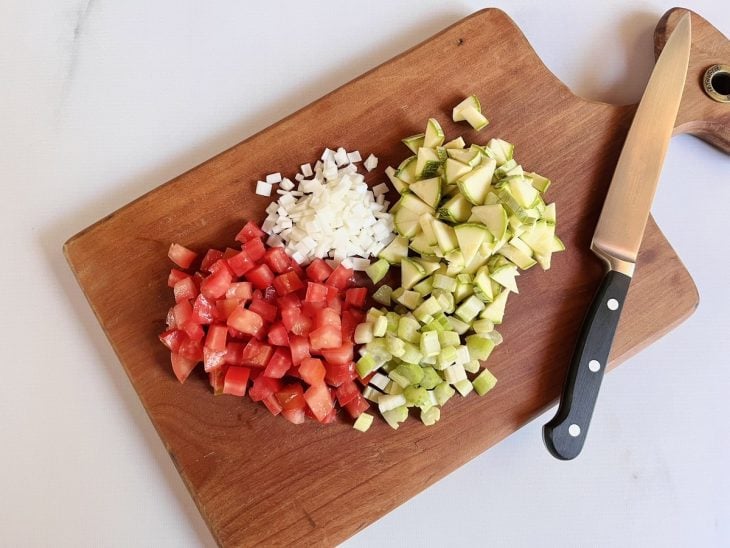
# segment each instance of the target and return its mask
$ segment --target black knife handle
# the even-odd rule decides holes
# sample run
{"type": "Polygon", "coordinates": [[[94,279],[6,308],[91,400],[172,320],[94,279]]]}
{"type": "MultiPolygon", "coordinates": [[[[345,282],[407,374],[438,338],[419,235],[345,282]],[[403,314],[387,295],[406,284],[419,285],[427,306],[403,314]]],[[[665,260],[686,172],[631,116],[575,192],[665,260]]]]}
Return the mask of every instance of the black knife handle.
{"type": "Polygon", "coordinates": [[[609,271],[605,276],[584,321],[572,359],[556,416],[543,427],[544,441],[550,453],[555,457],[562,460],[574,459],[580,452],[584,444],[620,316],[628,291],[631,280],[630,276],[614,271],[609,271]]]}

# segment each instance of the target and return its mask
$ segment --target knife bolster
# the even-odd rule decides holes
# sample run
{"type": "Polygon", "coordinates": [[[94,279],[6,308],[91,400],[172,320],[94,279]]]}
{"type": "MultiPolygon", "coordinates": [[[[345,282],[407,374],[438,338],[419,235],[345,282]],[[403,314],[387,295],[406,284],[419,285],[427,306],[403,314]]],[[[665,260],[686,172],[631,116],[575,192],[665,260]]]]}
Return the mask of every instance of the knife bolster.
{"type": "Polygon", "coordinates": [[[635,262],[630,260],[622,259],[607,251],[601,249],[600,245],[595,242],[592,242],[591,247],[591,251],[607,263],[609,270],[621,273],[631,278],[633,276],[635,268],[635,262]]]}

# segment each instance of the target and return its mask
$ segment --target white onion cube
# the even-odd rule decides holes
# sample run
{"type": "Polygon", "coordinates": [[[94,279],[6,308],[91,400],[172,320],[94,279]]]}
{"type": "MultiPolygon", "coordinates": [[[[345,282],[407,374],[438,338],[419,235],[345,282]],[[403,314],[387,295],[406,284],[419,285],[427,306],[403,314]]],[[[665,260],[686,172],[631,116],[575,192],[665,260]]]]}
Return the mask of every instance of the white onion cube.
{"type": "Polygon", "coordinates": [[[378,164],[378,158],[376,157],[372,154],[370,154],[363,164],[366,170],[369,172],[376,168],[378,164]]]}
{"type": "Polygon", "coordinates": [[[281,182],[282,178],[281,173],[277,172],[273,173],[266,176],[266,182],[270,184],[276,184],[281,182]]]}
{"type": "Polygon", "coordinates": [[[270,196],[273,188],[271,184],[263,181],[257,181],[256,189],[255,194],[263,196],[270,196]]]}

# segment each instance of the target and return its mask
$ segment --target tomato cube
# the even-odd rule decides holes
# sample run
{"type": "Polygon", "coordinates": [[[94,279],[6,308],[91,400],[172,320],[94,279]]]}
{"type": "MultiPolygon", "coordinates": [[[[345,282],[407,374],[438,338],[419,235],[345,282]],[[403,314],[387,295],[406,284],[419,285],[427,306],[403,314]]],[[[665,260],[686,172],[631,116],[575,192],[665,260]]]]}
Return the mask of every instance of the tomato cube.
{"type": "Polygon", "coordinates": [[[303,336],[294,336],[289,339],[291,340],[290,347],[292,362],[294,366],[299,366],[303,359],[311,357],[310,351],[310,347],[308,338],[303,336]]]}
{"type": "Polygon", "coordinates": [[[220,267],[201,282],[200,292],[208,299],[219,299],[225,295],[232,282],[232,277],[227,268],[220,267]]]}
{"type": "Polygon", "coordinates": [[[344,342],[341,346],[336,348],[322,349],[321,354],[328,363],[333,364],[348,364],[354,360],[354,347],[352,343],[348,342],[344,342]]]}
{"type": "Polygon", "coordinates": [[[257,262],[262,260],[265,256],[266,250],[265,246],[262,240],[258,238],[254,238],[245,242],[242,247],[247,253],[253,261],[257,262]]]}
{"type": "Polygon", "coordinates": [[[273,271],[277,273],[284,273],[290,270],[291,262],[283,247],[273,247],[266,250],[264,257],[264,260],[273,271]]]}
{"type": "Polygon", "coordinates": [[[360,308],[364,307],[367,297],[367,288],[363,287],[359,287],[357,288],[351,288],[346,290],[345,295],[345,304],[355,307],[360,308]]]}
{"type": "Polygon", "coordinates": [[[175,322],[175,326],[180,329],[183,329],[186,323],[191,320],[193,312],[193,308],[189,301],[183,301],[176,304],[173,308],[173,314],[175,322]]]}
{"type": "Polygon", "coordinates": [[[226,298],[235,298],[241,300],[250,300],[252,297],[253,288],[251,282],[236,282],[231,284],[226,292],[226,298]]]}
{"type": "Polygon", "coordinates": [[[190,275],[180,270],[173,268],[170,272],[168,279],[168,287],[173,288],[177,282],[181,280],[186,278],[190,278],[190,275]]]}
{"type": "Polygon", "coordinates": [[[218,319],[222,321],[227,320],[233,311],[240,306],[242,306],[242,301],[236,298],[225,298],[227,299],[218,300],[216,303],[216,315],[218,319]]]}
{"type": "Polygon", "coordinates": [[[254,380],[249,392],[249,395],[253,401],[261,401],[277,392],[281,389],[281,385],[280,380],[260,375],[254,380]]]}
{"type": "Polygon", "coordinates": [[[331,308],[323,308],[317,312],[315,323],[316,328],[320,328],[328,326],[336,327],[338,330],[341,329],[341,320],[340,316],[338,312],[331,308]]]}
{"type": "Polygon", "coordinates": [[[200,270],[209,272],[212,265],[218,261],[223,258],[223,252],[219,250],[211,248],[207,252],[203,258],[201,262],[200,270]]]}
{"type": "Polygon", "coordinates": [[[250,375],[250,370],[245,367],[240,367],[230,366],[225,375],[222,393],[241,397],[245,396],[247,386],[250,375]]]}
{"type": "Polygon", "coordinates": [[[365,315],[358,310],[350,309],[342,312],[342,339],[353,343],[354,333],[357,326],[364,321],[365,315]]]}
{"type": "Polygon", "coordinates": [[[295,335],[307,335],[311,331],[313,322],[311,318],[303,314],[301,309],[295,307],[281,308],[282,322],[287,329],[289,331],[295,335]]]}
{"type": "Polygon", "coordinates": [[[324,365],[321,360],[314,358],[304,358],[302,361],[298,371],[301,379],[311,385],[324,383],[326,371],[324,365]]]}
{"type": "Polygon", "coordinates": [[[322,383],[310,386],[305,392],[304,397],[309,408],[317,420],[322,422],[334,408],[334,404],[329,391],[326,385],[322,383]]]}
{"type": "Polygon", "coordinates": [[[215,395],[219,395],[223,394],[223,392],[225,377],[228,367],[226,364],[213,370],[208,372],[209,380],[211,386],[215,395]]]}
{"type": "Polygon", "coordinates": [[[338,403],[342,407],[354,400],[360,394],[360,390],[356,384],[351,379],[342,383],[336,390],[336,395],[338,403]]]}
{"type": "Polygon", "coordinates": [[[260,264],[260,265],[249,271],[243,276],[252,283],[254,287],[262,290],[272,285],[274,278],[274,274],[266,264],[260,264]]]}
{"type": "Polygon", "coordinates": [[[245,309],[241,306],[238,306],[232,311],[227,320],[227,325],[245,334],[253,335],[263,327],[264,323],[260,315],[250,310],[245,309]]]}
{"type": "Polygon", "coordinates": [[[227,327],[221,324],[214,324],[209,327],[205,343],[205,347],[215,351],[223,351],[226,349],[227,327]]]}
{"type": "Polygon", "coordinates": [[[307,404],[304,398],[304,394],[302,386],[297,383],[292,383],[283,386],[279,391],[275,393],[275,396],[283,410],[295,409],[299,409],[303,410],[307,404]]]}
{"type": "Polygon", "coordinates": [[[354,270],[345,267],[340,264],[332,273],[327,280],[326,284],[334,287],[340,290],[347,288],[354,274],[354,270]]]}
{"type": "Polygon", "coordinates": [[[322,309],[326,307],[326,301],[318,301],[316,302],[303,302],[301,309],[303,315],[310,318],[316,318],[318,312],[322,309]]]}
{"type": "Polygon", "coordinates": [[[283,410],[281,406],[278,401],[273,394],[261,400],[269,411],[275,416],[281,413],[283,410]]]}
{"type": "Polygon", "coordinates": [[[325,364],[326,372],[325,380],[330,386],[338,387],[344,383],[355,379],[357,375],[354,362],[339,364],[335,364],[328,362],[325,364]]]}
{"type": "Polygon", "coordinates": [[[261,298],[254,297],[248,308],[252,311],[258,314],[267,322],[274,322],[276,319],[278,310],[276,306],[270,304],[261,298]]]}
{"type": "Polygon", "coordinates": [[[306,415],[304,409],[282,409],[281,415],[286,419],[293,424],[301,424],[305,422],[306,415]]]}
{"type": "MultiPolygon", "coordinates": [[[[221,259],[217,261],[210,266],[210,274],[214,274],[220,270],[226,270],[232,278],[235,274],[228,264],[226,260],[221,259]]],[[[203,274],[199,272],[195,274],[200,274],[202,280],[203,274]]]]}
{"type": "Polygon", "coordinates": [[[190,339],[187,335],[181,342],[177,352],[183,357],[198,361],[203,361],[203,346],[201,342],[202,341],[190,339]]]}
{"type": "Polygon", "coordinates": [[[323,259],[315,258],[306,269],[307,277],[312,281],[320,283],[325,281],[329,277],[333,270],[323,259]]]}
{"type": "Polygon", "coordinates": [[[197,364],[198,360],[189,359],[179,354],[172,352],[171,355],[171,363],[174,374],[181,384],[183,384],[197,364]]]}
{"type": "Polygon", "coordinates": [[[298,296],[294,293],[290,293],[277,299],[278,304],[281,309],[293,308],[301,308],[302,303],[298,296]]]}
{"type": "Polygon", "coordinates": [[[180,346],[186,337],[184,331],[174,328],[165,331],[159,335],[160,341],[173,353],[178,352],[180,346]]]}
{"type": "Polygon", "coordinates": [[[273,378],[282,378],[289,370],[292,366],[292,360],[290,350],[283,348],[277,348],[269,360],[263,373],[263,375],[273,378]]]}
{"type": "Polygon", "coordinates": [[[201,325],[194,322],[191,320],[184,324],[183,329],[186,334],[189,338],[198,341],[203,340],[205,333],[201,325]]]}
{"type": "Polygon", "coordinates": [[[270,358],[273,353],[273,348],[266,344],[259,342],[257,339],[253,338],[245,346],[241,359],[242,365],[253,367],[265,367],[270,358]]]}
{"type": "Polygon", "coordinates": [[[327,325],[313,331],[309,335],[311,350],[316,350],[338,348],[342,345],[342,340],[341,329],[331,325],[327,325]]]}
{"type": "Polygon", "coordinates": [[[213,350],[207,347],[203,347],[203,354],[204,370],[208,372],[221,367],[225,362],[226,350],[220,351],[213,350]]]}
{"type": "Polygon", "coordinates": [[[328,287],[322,284],[309,281],[311,282],[307,282],[307,290],[304,302],[325,302],[327,299],[328,287]]]}
{"type": "Polygon", "coordinates": [[[367,410],[370,406],[369,402],[362,396],[359,392],[354,399],[345,405],[345,407],[350,416],[355,419],[360,416],[363,412],[367,410]]]}
{"type": "Polygon", "coordinates": [[[216,320],[218,313],[216,305],[214,302],[208,299],[203,295],[199,293],[193,305],[193,312],[191,318],[193,322],[203,325],[209,324],[216,320]]]}
{"type": "Polygon", "coordinates": [[[189,268],[197,256],[197,254],[189,249],[179,244],[172,243],[168,251],[168,257],[177,265],[184,269],[189,268]]]}
{"type": "Polygon", "coordinates": [[[256,224],[251,221],[248,221],[235,237],[236,241],[244,243],[249,240],[256,238],[261,238],[266,235],[256,224]]]}
{"type": "Polygon", "coordinates": [[[277,346],[289,346],[290,342],[288,333],[286,327],[281,323],[275,323],[269,328],[268,332],[267,337],[269,344],[277,346]]]}
{"type": "Polygon", "coordinates": [[[283,296],[304,288],[304,284],[297,274],[292,271],[277,276],[273,281],[273,285],[279,295],[283,296]]]}
{"type": "Polygon", "coordinates": [[[256,264],[244,249],[235,255],[227,259],[227,263],[231,270],[238,276],[242,276],[254,268],[255,268],[256,264]]]}
{"type": "Polygon", "coordinates": [[[240,342],[231,341],[226,344],[225,364],[226,363],[233,366],[242,366],[243,364],[242,357],[245,344],[240,342]]]}

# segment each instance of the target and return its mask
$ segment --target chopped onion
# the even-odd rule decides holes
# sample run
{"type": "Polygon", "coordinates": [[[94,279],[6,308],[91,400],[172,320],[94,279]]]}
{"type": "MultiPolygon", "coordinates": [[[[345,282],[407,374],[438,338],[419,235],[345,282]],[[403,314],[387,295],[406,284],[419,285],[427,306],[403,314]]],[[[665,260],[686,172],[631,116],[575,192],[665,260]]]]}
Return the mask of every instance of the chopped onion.
{"type": "Polygon", "coordinates": [[[258,181],[256,187],[256,191],[255,191],[257,195],[266,196],[270,196],[272,191],[272,184],[262,181],[258,181]]]}

